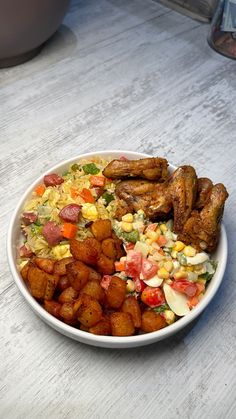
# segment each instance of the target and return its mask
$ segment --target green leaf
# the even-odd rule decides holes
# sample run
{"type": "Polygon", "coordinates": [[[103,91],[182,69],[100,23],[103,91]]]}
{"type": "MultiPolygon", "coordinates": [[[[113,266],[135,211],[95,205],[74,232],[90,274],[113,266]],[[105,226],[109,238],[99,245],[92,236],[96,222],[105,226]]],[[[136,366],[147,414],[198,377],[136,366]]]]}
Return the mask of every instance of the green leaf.
{"type": "Polygon", "coordinates": [[[90,163],[88,164],[87,164],[83,166],[82,167],[85,174],[90,174],[95,175],[99,173],[100,171],[100,170],[94,163],[90,163]]]}
{"type": "Polygon", "coordinates": [[[72,165],[71,168],[72,171],[76,171],[80,169],[80,166],[76,163],[72,165]]]}

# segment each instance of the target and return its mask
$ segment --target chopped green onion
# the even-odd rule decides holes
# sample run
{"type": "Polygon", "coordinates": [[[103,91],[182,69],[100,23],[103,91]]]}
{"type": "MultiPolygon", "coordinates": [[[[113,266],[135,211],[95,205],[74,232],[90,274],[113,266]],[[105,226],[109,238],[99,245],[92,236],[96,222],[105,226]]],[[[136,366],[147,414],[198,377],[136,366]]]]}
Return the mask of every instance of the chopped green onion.
{"type": "Polygon", "coordinates": [[[63,177],[67,176],[69,173],[69,171],[67,171],[63,173],[62,176],[63,177]]]}
{"type": "Polygon", "coordinates": [[[100,171],[100,170],[94,163],[90,163],[88,164],[87,164],[83,166],[82,167],[85,174],[90,174],[95,175],[99,173],[100,171]]]}
{"type": "Polygon", "coordinates": [[[41,226],[41,222],[38,220],[37,220],[33,223],[37,226],[41,226]]]}
{"type": "Polygon", "coordinates": [[[37,235],[41,233],[42,229],[42,226],[39,226],[34,223],[31,225],[31,231],[33,235],[37,235]]]}
{"type": "Polygon", "coordinates": [[[80,169],[80,166],[76,163],[72,165],[71,168],[72,171],[76,171],[80,169]]]}
{"type": "Polygon", "coordinates": [[[113,201],[115,199],[113,194],[111,194],[107,192],[105,192],[106,193],[103,193],[102,197],[105,201],[107,206],[111,201],[113,201]]]}
{"type": "Polygon", "coordinates": [[[130,232],[122,232],[121,235],[125,240],[125,241],[133,243],[136,243],[139,239],[139,234],[138,230],[134,230],[130,232]]]}
{"type": "Polygon", "coordinates": [[[165,311],[165,310],[169,310],[169,306],[167,304],[163,304],[165,305],[162,305],[158,307],[153,308],[154,311],[158,313],[161,313],[165,311]]]}

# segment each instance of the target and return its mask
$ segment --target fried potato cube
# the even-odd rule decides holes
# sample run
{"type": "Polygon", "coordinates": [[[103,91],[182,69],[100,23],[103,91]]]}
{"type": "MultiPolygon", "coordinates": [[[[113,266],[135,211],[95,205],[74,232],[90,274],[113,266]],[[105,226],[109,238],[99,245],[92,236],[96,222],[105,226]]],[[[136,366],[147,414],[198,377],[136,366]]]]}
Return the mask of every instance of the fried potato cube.
{"type": "Polygon", "coordinates": [[[125,299],[126,293],[126,282],[120,278],[116,276],[112,277],[107,290],[106,293],[106,301],[109,307],[112,308],[116,309],[120,308],[125,299]]]}
{"type": "Polygon", "coordinates": [[[98,335],[111,335],[111,327],[110,320],[107,318],[103,318],[105,319],[102,319],[95,325],[91,327],[90,327],[88,331],[93,334],[98,335]]]}
{"type": "Polygon", "coordinates": [[[64,258],[55,262],[54,267],[54,273],[60,276],[62,276],[66,275],[66,265],[74,261],[73,257],[67,257],[65,258],[64,258]]]}
{"type": "Polygon", "coordinates": [[[101,220],[101,219],[93,222],[93,223],[91,226],[91,230],[95,238],[99,241],[101,241],[110,237],[111,237],[112,231],[111,221],[109,220],[101,220]]]}
{"type": "Polygon", "coordinates": [[[60,313],[59,311],[60,317],[61,317],[68,322],[69,321],[74,320],[74,318],[73,303],[68,302],[64,302],[66,303],[63,303],[60,309],[60,313]]]}
{"type": "Polygon", "coordinates": [[[47,284],[47,274],[43,271],[40,269],[36,267],[30,266],[28,270],[27,280],[28,280],[30,291],[33,297],[37,299],[43,299],[44,297],[47,284]]]}
{"type": "Polygon", "coordinates": [[[20,272],[22,277],[24,281],[27,281],[28,277],[28,271],[30,266],[34,266],[33,265],[31,262],[27,262],[23,267],[20,272]]]}
{"type": "Polygon", "coordinates": [[[123,241],[117,237],[114,231],[112,233],[112,237],[115,242],[116,250],[116,259],[119,260],[123,255],[124,257],[126,253],[125,252],[123,244],[123,241]]]}
{"type": "Polygon", "coordinates": [[[70,286],[63,291],[62,292],[59,297],[58,300],[60,303],[71,303],[75,301],[78,296],[79,291],[75,290],[74,288],[70,286]]]}
{"type": "Polygon", "coordinates": [[[46,287],[44,297],[45,300],[52,300],[53,298],[54,293],[57,286],[58,280],[59,282],[59,277],[58,275],[50,274],[45,273],[47,278],[46,287]]]}
{"type": "Polygon", "coordinates": [[[132,318],[135,328],[140,328],[141,326],[141,312],[139,304],[137,300],[134,296],[128,296],[124,301],[122,305],[121,310],[123,312],[129,312],[132,317],[132,318]]]}
{"type": "Polygon", "coordinates": [[[155,312],[151,310],[145,310],[142,315],[141,329],[145,332],[153,332],[163,328],[167,326],[167,324],[165,320],[160,314],[155,312]]]}
{"type": "Polygon", "coordinates": [[[104,275],[110,275],[114,273],[115,272],[115,268],[114,261],[102,253],[101,254],[97,262],[97,267],[99,272],[100,272],[104,275]]]}
{"type": "Polygon", "coordinates": [[[89,275],[89,271],[88,267],[82,262],[80,261],[76,261],[68,264],[66,266],[67,275],[71,285],[76,291],[80,291],[81,288],[85,285],[88,280],[89,275]]]}
{"type": "Polygon", "coordinates": [[[89,271],[89,276],[88,280],[91,281],[96,281],[100,283],[102,278],[101,274],[94,269],[90,267],[88,267],[89,271]]]}
{"type": "Polygon", "coordinates": [[[111,328],[111,332],[113,336],[130,336],[134,334],[135,332],[135,328],[133,322],[132,317],[130,313],[120,312],[115,312],[110,315],[111,328]]]}
{"type": "Polygon", "coordinates": [[[79,296],[79,298],[75,301],[74,306],[74,311],[79,322],[86,327],[91,327],[98,323],[101,320],[102,316],[102,308],[99,302],[94,298],[86,294],[83,294],[79,296]]]}
{"type": "Polygon", "coordinates": [[[79,260],[89,265],[96,265],[100,254],[101,252],[101,246],[99,242],[99,241],[94,238],[88,238],[83,241],[79,241],[75,239],[71,239],[70,242],[70,249],[71,253],[75,259],[79,260]]]}
{"type": "Polygon", "coordinates": [[[37,267],[38,267],[42,270],[47,273],[52,274],[54,270],[54,265],[55,261],[53,259],[47,258],[35,257],[33,260],[33,261],[37,267]]]}
{"type": "Polygon", "coordinates": [[[101,244],[102,248],[102,252],[108,257],[113,260],[116,260],[117,258],[117,253],[115,240],[111,238],[106,238],[108,239],[103,240],[101,244]]]}
{"type": "Polygon", "coordinates": [[[80,294],[83,293],[84,293],[93,297],[101,303],[103,302],[105,297],[105,293],[103,289],[99,283],[95,280],[91,281],[88,281],[82,289],[81,288],[80,294]]]}
{"type": "Polygon", "coordinates": [[[43,306],[45,310],[55,317],[58,318],[60,317],[60,313],[61,305],[59,302],[53,300],[49,301],[50,300],[45,300],[44,302],[44,306],[43,306]]]}
{"type": "Polygon", "coordinates": [[[59,291],[63,291],[69,287],[71,286],[71,284],[67,275],[63,275],[65,276],[60,276],[59,279],[57,286],[57,287],[59,291]]]}

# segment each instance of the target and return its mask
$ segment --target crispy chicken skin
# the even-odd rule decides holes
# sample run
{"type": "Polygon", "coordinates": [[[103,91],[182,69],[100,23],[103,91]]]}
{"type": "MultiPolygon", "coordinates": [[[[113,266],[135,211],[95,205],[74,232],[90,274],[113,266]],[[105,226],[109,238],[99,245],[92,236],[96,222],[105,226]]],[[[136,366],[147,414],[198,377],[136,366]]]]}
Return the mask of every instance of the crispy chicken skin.
{"type": "Polygon", "coordinates": [[[197,196],[195,205],[195,209],[202,209],[207,202],[209,198],[211,190],[212,190],[213,184],[211,180],[207,178],[198,178],[197,183],[197,196]]]}
{"type": "Polygon", "coordinates": [[[190,216],[185,223],[182,231],[179,235],[179,239],[184,241],[185,243],[193,245],[199,249],[203,249],[210,252],[215,250],[218,242],[220,231],[220,222],[223,214],[225,202],[228,196],[228,192],[223,184],[220,183],[213,186],[208,200],[203,209],[199,212],[196,210],[192,211],[190,216]]]}
{"type": "Polygon", "coordinates": [[[146,179],[151,180],[156,180],[163,181],[167,178],[168,174],[167,168],[168,164],[167,159],[155,157],[157,158],[146,158],[138,160],[114,160],[109,163],[103,171],[104,176],[113,179],[119,179],[129,177],[137,177],[146,179]]]}

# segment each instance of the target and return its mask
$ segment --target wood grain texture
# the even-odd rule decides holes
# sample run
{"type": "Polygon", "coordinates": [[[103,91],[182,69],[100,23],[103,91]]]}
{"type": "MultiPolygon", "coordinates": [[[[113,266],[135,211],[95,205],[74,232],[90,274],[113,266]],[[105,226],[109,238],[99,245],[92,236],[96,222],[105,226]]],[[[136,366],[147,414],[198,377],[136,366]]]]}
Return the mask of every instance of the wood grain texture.
{"type": "Polygon", "coordinates": [[[206,40],[209,27],[169,10],[150,0],[79,0],[74,0],[64,23],[39,56],[24,65],[0,71],[0,120],[1,226],[0,319],[1,323],[0,380],[0,417],[6,419],[72,418],[91,419],[145,418],[175,419],[234,419],[236,415],[235,389],[236,383],[236,329],[235,244],[236,220],[235,216],[236,190],[234,177],[236,152],[235,62],[219,56],[208,47],[206,40]],[[192,327],[170,340],[134,350],[113,350],[97,349],[77,343],[59,334],[47,326],[32,312],[14,284],[8,267],[5,246],[8,224],[13,210],[25,189],[32,181],[53,164],[84,152],[109,148],[131,150],[167,157],[174,165],[193,163],[199,175],[211,177],[214,182],[224,182],[230,193],[224,219],[229,241],[229,260],[223,284],[213,302],[192,327]]]}

